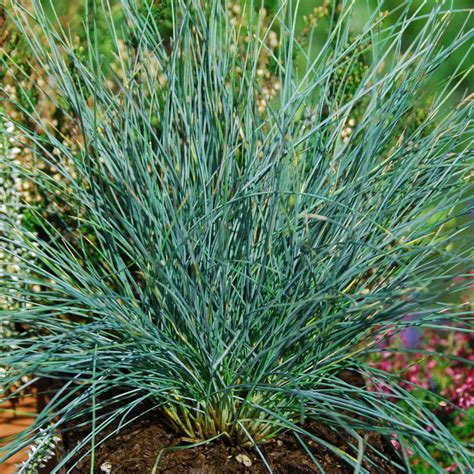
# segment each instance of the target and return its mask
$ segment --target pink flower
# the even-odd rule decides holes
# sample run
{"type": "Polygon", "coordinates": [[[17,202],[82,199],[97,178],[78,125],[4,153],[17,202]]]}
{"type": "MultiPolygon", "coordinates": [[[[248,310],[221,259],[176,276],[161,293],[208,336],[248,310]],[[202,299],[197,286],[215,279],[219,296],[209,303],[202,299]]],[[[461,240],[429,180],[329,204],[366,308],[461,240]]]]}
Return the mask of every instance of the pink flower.
{"type": "Polygon", "coordinates": [[[393,445],[395,449],[400,450],[401,450],[401,446],[399,442],[396,440],[395,439],[391,439],[391,441],[390,441],[392,445],[393,445]]]}

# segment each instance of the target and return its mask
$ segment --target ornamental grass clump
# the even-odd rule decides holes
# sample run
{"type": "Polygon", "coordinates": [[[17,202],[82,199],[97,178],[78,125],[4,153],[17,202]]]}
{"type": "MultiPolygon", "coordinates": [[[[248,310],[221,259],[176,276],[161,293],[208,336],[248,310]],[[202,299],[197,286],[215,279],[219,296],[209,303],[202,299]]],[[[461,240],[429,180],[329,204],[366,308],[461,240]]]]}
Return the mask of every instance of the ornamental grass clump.
{"type": "Polygon", "coordinates": [[[464,227],[457,218],[466,212],[466,189],[472,168],[472,100],[457,94],[465,73],[463,64],[427,99],[425,91],[442,62],[472,38],[472,31],[460,30],[446,47],[438,47],[455,12],[450,2],[440,2],[432,10],[410,9],[412,1],[402,1],[393,15],[382,13],[383,1],[369,11],[365,25],[357,30],[352,20],[354,2],[327,2],[325,42],[312,48],[314,33],[305,30],[304,41],[298,41],[295,5],[285,1],[269,19],[250,1],[239,9],[239,22],[222,1],[172,2],[166,35],[152,2],[122,0],[123,19],[115,22],[107,1],[87,3],[85,20],[86,44],[81,50],[63,29],[47,17],[38,0],[27,10],[14,0],[8,10],[47,80],[42,92],[79,131],[73,144],[59,136],[38,110],[21,110],[35,126],[14,125],[40,166],[15,168],[38,188],[47,201],[46,211],[36,212],[36,233],[17,222],[15,229],[26,251],[35,252],[0,290],[21,304],[1,311],[0,315],[20,329],[3,341],[10,349],[0,354],[0,365],[6,368],[3,386],[13,386],[26,375],[58,381],[58,388],[32,425],[8,444],[0,461],[49,432],[90,422],[90,434],[60,461],[54,472],[79,457],[92,456],[106,427],[134,423],[130,413],[145,401],[189,444],[218,439],[237,446],[259,446],[286,429],[326,447],[363,473],[377,456],[408,471],[408,452],[413,452],[436,471],[441,469],[425,446],[445,452],[461,469],[471,467],[469,453],[423,402],[401,384],[401,377],[374,368],[367,360],[383,338],[411,325],[471,329],[470,316],[442,297],[453,289],[445,284],[469,266],[469,253],[458,244],[464,227]],[[353,449],[345,452],[305,429],[307,420],[316,420],[353,441],[353,449]],[[375,431],[398,442],[400,458],[379,453],[364,434],[375,431]],[[106,23],[112,50],[105,61],[96,27],[99,18],[106,23]],[[404,31],[415,23],[420,33],[407,45],[404,31]],[[349,383],[342,373],[358,374],[363,383],[349,383]],[[418,313],[416,321],[404,316],[418,313]]]}

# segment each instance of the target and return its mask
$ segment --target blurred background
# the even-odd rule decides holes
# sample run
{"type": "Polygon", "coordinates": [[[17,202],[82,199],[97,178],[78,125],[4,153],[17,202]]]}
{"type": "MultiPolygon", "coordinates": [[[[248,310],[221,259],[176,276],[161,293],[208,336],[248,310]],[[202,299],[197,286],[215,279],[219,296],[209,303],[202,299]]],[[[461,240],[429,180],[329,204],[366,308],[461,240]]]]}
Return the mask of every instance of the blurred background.
{"type": "MultiPolygon", "coordinates": [[[[444,3],[445,8],[449,7],[457,11],[443,40],[444,44],[450,43],[456,35],[463,27],[474,27],[473,19],[469,17],[469,11],[473,11],[473,4],[471,0],[450,0],[442,2],[438,0],[412,0],[410,12],[429,13],[437,4],[444,3]]],[[[53,7],[62,21],[64,26],[69,25],[73,31],[79,25],[83,18],[85,9],[83,0],[41,0],[46,9],[53,18],[53,7]]],[[[406,1],[394,0],[354,0],[354,14],[352,19],[355,27],[362,28],[369,17],[368,10],[378,6],[384,11],[397,11],[401,13],[404,9],[406,1]]],[[[436,74],[438,84],[444,80],[462,62],[468,67],[472,66],[474,54],[468,44],[456,51],[436,74]]],[[[316,9],[332,3],[332,0],[291,0],[294,9],[298,11],[297,30],[301,31],[305,26],[304,18],[309,16],[316,9]]],[[[472,72],[460,83],[460,91],[458,95],[467,90],[472,91],[474,87],[474,76],[472,72]]],[[[408,45],[422,27],[421,21],[419,25],[411,24],[407,30],[406,41],[408,45]]],[[[281,0],[263,0],[263,4],[269,12],[275,14],[281,4],[281,0]]],[[[164,11],[170,8],[171,0],[143,0],[151,2],[164,11]]],[[[118,19],[120,16],[120,0],[111,0],[111,5],[115,5],[118,19]]],[[[324,35],[319,38],[315,38],[314,44],[315,48],[324,41],[324,35]]],[[[388,24],[396,20],[397,14],[388,16],[388,24]]],[[[233,4],[245,5],[246,0],[235,0],[233,4]]],[[[260,5],[259,0],[254,0],[255,7],[260,5]]],[[[104,39],[104,51],[108,40],[104,39]]]]}

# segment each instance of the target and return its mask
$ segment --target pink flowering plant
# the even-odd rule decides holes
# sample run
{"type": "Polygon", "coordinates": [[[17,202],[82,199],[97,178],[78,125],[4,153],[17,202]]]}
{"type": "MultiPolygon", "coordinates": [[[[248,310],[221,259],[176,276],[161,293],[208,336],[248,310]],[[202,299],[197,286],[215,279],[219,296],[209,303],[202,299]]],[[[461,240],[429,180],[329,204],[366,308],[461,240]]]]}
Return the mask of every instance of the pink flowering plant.
{"type": "MultiPolygon", "coordinates": [[[[419,399],[425,401],[432,411],[450,430],[467,443],[472,442],[472,434],[474,430],[474,334],[465,327],[456,332],[448,323],[444,328],[424,328],[413,326],[402,329],[396,334],[390,329],[385,337],[380,339],[378,351],[371,355],[369,364],[373,367],[400,377],[400,386],[412,393],[419,399]]],[[[461,308],[468,313],[473,306],[472,299],[472,290],[473,272],[464,277],[459,277],[454,280],[455,284],[468,282],[468,290],[461,295],[461,308]]],[[[434,447],[428,446],[428,450],[436,457],[448,472],[462,472],[456,464],[434,447]]],[[[409,449],[408,453],[412,458],[412,463],[416,468],[416,472],[425,473],[432,472],[422,459],[409,449]]],[[[374,390],[390,391],[382,384],[375,384],[370,387],[374,390]]],[[[396,449],[400,449],[400,445],[395,434],[392,439],[392,443],[396,449]]],[[[416,315],[410,315],[405,319],[416,322],[416,315]]]]}

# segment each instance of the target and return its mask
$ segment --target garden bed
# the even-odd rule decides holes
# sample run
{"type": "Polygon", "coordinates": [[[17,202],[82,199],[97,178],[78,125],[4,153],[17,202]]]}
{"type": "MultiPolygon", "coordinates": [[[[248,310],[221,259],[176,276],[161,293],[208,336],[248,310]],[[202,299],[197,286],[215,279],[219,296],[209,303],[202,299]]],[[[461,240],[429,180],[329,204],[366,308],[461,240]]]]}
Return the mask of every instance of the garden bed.
{"type": "MultiPolygon", "coordinates": [[[[118,429],[118,421],[100,433],[100,438],[95,440],[95,450],[94,465],[97,472],[141,473],[152,472],[156,464],[156,472],[202,474],[213,473],[267,473],[266,461],[273,473],[308,473],[319,472],[318,465],[326,472],[333,474],[353,473],[355,468],[324,445],[329,445],[347,454],[355,460],[358,456],[358,443],[343,430],[334,430],[322,423],[312,420],[305,423],[303,429],[323,441],[321,444],[301,434],[301,443],[294,434],[288,431],[282,433],[270,441],[259,446],[260,454],[257,449],[232,446],[219,440],[194,446],[183,440],[178,433],[167,425],[160,412],[148,403],[143,403],[129,414],[129,420],[137,416],[138,420],[118,429]],[[146,417],[139,418],[142,413],[150,413],[146,417]]],[[[362,465],[369,472],[377,474],[383,466],[383,473],[390,474],[399,472],[383,458],[384,456],[402,465],[399,455],[388,439],[375,432],[367,433],[359,432],[368,444],[382,456],[366,451],[362,465]]],[[[90,420],[83,416],[81,420],[83,428],[78,430],[78,421],[63,430],[62,436],[64,452],[71,452],[90,432],[90,420]]],[[[82,459],[78,459],[90,448],[90,444],[77,456],[73,457],[74,472],[87,474],[91,472],[91,457],[89,453],[82,459]]],[[[363,378],[351,371],[344,370],[338,376],[349,384],[359,387],[366,385],[363,378]]]]}
{"type": "MultiPolygon", "coordinates": [[[[200,474],[215,473],[263,473],[268,472],[261,457],[255,449],[245,449],[232,447],[218,441],[195,447],[182,449],[185,445],[162,421],[158,413],[122,429],[119,433],[95,448],[95,472],[144,473],[152,472],[158,456],[162,453],[159,465],[156,472],[200,474]]],[[[355,469],[329,450],[302,436],[310,451],[311,457],[305,450],[293,434],[283,433],[272,441],[260,447],[262,453],[274,473],[309,473],[318,472],[314,459],[327,472],[333,474],[353,473],[355,469]]],[[[344,432],[340,436],[320,423],[311,422],[304,426],[311,433],[356,457],[357,453],[349,446],[350,441],[344,432]]],[[[390,444],[378,434],[372,433],[370,437],[371,445],[392,459],[396,454],[390,444]]],[[[383,472],[388,474],[398,472],[379,456],[371,458],[378,466],[369,466],[367,457],[362,465],[372,473],[380,473],[383,465],[383,472]]],[[[65,448],[71,449],[88,434],[87,430],[75,430],[64,434],[65,448]]],[[[78,463],[74,471],[78,473],[90,473],[90,456],[78,463]]],[[[115,428],[111,428],[100,436],[107,436],[115,428]]]]}

